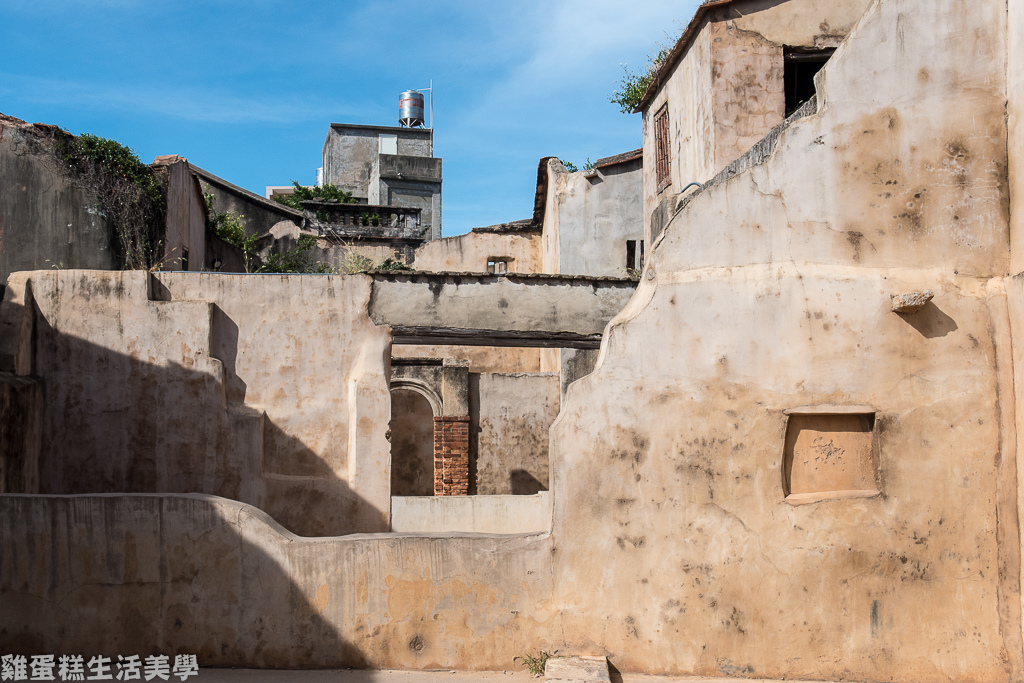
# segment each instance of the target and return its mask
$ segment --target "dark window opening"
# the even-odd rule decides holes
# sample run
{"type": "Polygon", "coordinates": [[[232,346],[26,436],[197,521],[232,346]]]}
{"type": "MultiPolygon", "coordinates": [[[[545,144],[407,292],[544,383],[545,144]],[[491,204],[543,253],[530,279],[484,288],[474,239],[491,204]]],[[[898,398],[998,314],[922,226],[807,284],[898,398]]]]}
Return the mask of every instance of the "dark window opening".
{"type": "Polygon", "coordinates": [[[188,248],[182,247],[181,267],[181,271],[185,271],[189,270],[189,252],[188,248]]]}
{"type": "Polygon", "coordinates": [[[656,174],[659,192],[671,183],[670,172],[669,141],[669,123],[667,103],[659,109],[654,118],[656,174]]]}
{"type": "Polygon", "coordinates": [[[512,259],[508,257],[490,257],[487,262],[487,273],[502,274],[508,272],[508,266],[512,259]]]}
{"type": "Polygon", "coordinates": [[[785,113],[787,117],[815,95],[814,77],[833,54],[834,49],[830,49],[810,51],[800,51],[793,49],[787,49],[784,54],[785,66],[784,72],[785,104],[785,113]]]}
{"type": "Polygon", "coordinates": [[[638,272],[642,270],[644,261],[644,240],[626,240],[626,266],[627,271],[634,271],[638,272]],[[639,252],[637,248],[639,241],[639,252]]]}

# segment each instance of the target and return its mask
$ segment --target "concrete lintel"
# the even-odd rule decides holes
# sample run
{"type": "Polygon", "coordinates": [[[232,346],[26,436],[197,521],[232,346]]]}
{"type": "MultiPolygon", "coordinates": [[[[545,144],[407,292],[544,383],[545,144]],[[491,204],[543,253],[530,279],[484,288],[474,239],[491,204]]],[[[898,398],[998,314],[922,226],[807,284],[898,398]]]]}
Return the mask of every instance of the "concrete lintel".
{"type": "Polygon", "coordinates": [[[397,345],[447,345],[509,347],[550,348],[600,349],[602,334],[583,335],[574,333],[521,332],[486,329],[445,328],[423,326],[392,326],[393,343],[397,345]]]}
{"type": "Polygon", "coordinates": [[[599,348],[601,335],[606,325],[627,303],[637,285],[636,281],[628,279],[531,274],[431,273],[412,271],[375,271],[368,274],[373,278],[373,290],[368,313],[375,324],[391,326],[395,344],[447,344],[557,348],[599,348]]]}

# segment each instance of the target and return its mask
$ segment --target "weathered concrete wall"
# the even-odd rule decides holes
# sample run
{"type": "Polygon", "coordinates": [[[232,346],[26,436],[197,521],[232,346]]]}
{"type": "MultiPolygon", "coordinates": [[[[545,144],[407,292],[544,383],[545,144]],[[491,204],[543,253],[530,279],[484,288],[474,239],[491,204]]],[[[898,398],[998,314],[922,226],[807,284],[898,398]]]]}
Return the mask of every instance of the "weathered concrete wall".
{"type": "Polygon", "coordinates": [[[393,358],[458,358],[468,360],[470,373],[496,372],[500,373],[529,372],[540,372],[540,355],[545,350],[536,348],[441,345],[397,345],[392,348],[393,358]]]}
{"type": "Polygon", "coordinates": [[[545,215],[542,263],[549,267],[544,272],[598,276],[626,277],[626,240],[636,240],[637,255],[644,239],[642,204],[643,180],[642,159],[598,169],[591,173],[584,172],[568,173],[558,159],[548,161],[548,186],[550,212],[545,215]]]}
{"type": "MultiPolygon", "coordinates": [[[[353,193],[355,197],[365,200],[370,196],[372,172],[380,151],[379,138],[381,134],[397,136],[397,151],[399,156],[431,157],[431,131],[424,129],[413,129],[396,127],[331,124],[322,151],[324,175],[324,182],[353,193]]],[[[379,188],[374,188],[372,192],[379,192],[379,188]]]]}
{"type": "Polygon", "coordinates": [[[635,297],[608,329],[596,372],[570,386],[552,435],[556,595],[571,652],[591,647],[590,623],[609,624],[599,639],[620,668],[712,675],[881,680],[1017,680],[1021,663],[1016,451],[1011,434],[1011,341],[1001,279],[1008,267],[1004,119],[1005,2],[920,2],[880,0],[819,77],[820,111],[786,128],[769,160],[698,194],[665,230],[635,297]],[[788,408],[818,404],[870,406],[874,413],[872,467],[879,496],[787,505],[782,473],[788,408]],[[892,313],[890,294],[931,288],[936,300],[916,314],[892,313]]]}
{"type": "Polygon", "coordinates": [[[48,127],[30,125],[13,118],[0,116],[0,250],[0,282],[16,271],[66,267],[109,269],[117,267],[113,247],[116,237],[112,226],[96,207],[98,200],[96,195],[77,185],[65,174],[53,152],[48,127]]]}
{"type": "Polygon", "coordinates": [[[0,371],[0,493],[37,493],[39,489],[39,455],[41,448],[42,428],[43,387],[40,380],[0,371]]]}
{"type": "Polygon", "coordinates": [[[471,392],[471,454],[475,439],[476,473],[476,493],[482,495],[530,495],[549,489],[549,429],[558,413],[560,402],[559,374],[555,373],[533,374],[506,374],[484,373],[477,376],[471,392]]]}
{"type": "Polygon", "coordinates": [[[1010,217],[1011,241],[1011,273],[1024,272],[1024,9],[1019,2],[1008,1],[1007,68],[1007,97],[1008,153],[1011,207],[1010,217]]]}
{"type": "Polygon", "coordinates": [[[241,222],[247,236],[262,235],[272,232],[280,233],[289,230],[292,225],[296,231],[302,224],[302,213],[239,187],[201,168],[191,165],[192,170],[198,179],[203,191],[214,194],[214,204],[213,208],[216,213],[236,212],[242,216],[241,222]]]}
{"type": "Polygon", "coordinates": [[[39,488],[44,493],[145,492],[207,492],[249,502],[267,511],[287,527],[308,536],[386,530],[390,496],[388,446],[385,436],[390,407],[387,385],[388,333],[365,317],[371,279],[365,276],[244,276],[217,274],[58,271],[17,274],[10,279],[0,313],[7,338],[0,359],[11,372],[41,376],[45,389],[39,488]],[[36,313],[28,323],[21,312],[27,303],[36,313]]]}
{"type": "Polygon", "coordinates": [[[550,530],[551,516],[551,495],[549,491],[542,491],[532,495],[485,495],[430,497],[397,497],[392,499],[392,528],[393,532],[439,533],[526,534],[545,533],[550,530]]]}
{"type": "Polygon", "coordinates": [[[327,539],[303,539],[290,534],[260,510],[232,501],[202,495],[138,496],[0,497],[0,611],[0,641],[5,653],[69,652],[118,654],[196,653],[201,665],[294,668],[341,667],[443,669],[457,662],[474,669],[512,668],[515,655],[534,650],[536,627],[551,614],[535,607],[550,599],[549,546],[546,535],[520,536],[451,535],[444,538],[410,534],[361,535],[327,539]]]}
{"type": "Polygon", "coordinates": [[[643,112],[644,160],[644,223],[649,244],[671,218],[672,200],[690,181],[706,182],[784,120],[783,47],[816,48],[835,47],[851,31],[872,0],[749,0],[728,3],[705,13],[681,59],[663,75],[663,85],[643,112]],[[656,175],[653,117],[667,102],[670,128],[671,184],[659,191],[656,175]]]}
{"type": "Polygon", "coordinates": [[[400,271],[382,272],[372,273],[374,284],[369,310],[371,318],[379,324],[538,333],[554,333],[563,332],[583,335],[600,334],[606,324],[628,301],[636,285],[634,281],[624,278],[514,274],[503,276],[464,273],[444,274],[400,271]]]}
{"type": "Polygon", "coordinates": [[[713,177],[716,166],[712,112],[711,64],[712,60],[710,34],[706,25],[696,35],[683,58],[668,74],[658,94],[642,115],[644,194],[643,210],[646,242],[649,246],[669,219],[660,203],[663,199],[681,191],[689,182],[713,177]],[[670,184],[659,191],[657,179],[654,116],[667,103],[669,123],[670,184]]]}
{"type": "MultiPolygon", "coordinates": [[[[1022,678],[1018,444],[1024,283],[1008,278],[1005,0],[880,0],[819,78],[820,110],[786,127],[768,159],[697,194],[665,229],[636,295],[609,326],[596,371],[571,386],[551,435],[553,519],[551,535],[433,537],[391,534],[310,541],[289,537],[258,512],[229,502],[189,497],[0,497],[0,582],[2,650],[19,652],[188,651],[210,664],[502,668],[516,655],[541,649],[605,653],[624,671],[790,679],[1001,683],[1022,678]],[[866,464],[879,494],[796,505],[783,483],[789,409],[833,415],[845,408],[873,419],[866,464]],[[934,290],[934,300],[916,313],[893,313],[890,295],[925,289],[934,290]],[[110,632],[111,614],[129,626],[110,632]]],[[[846,462],[838,433],[816,445],[821,461],[846,462]]],[[[280,291],[250,293],[248,303],[280,291]]]]}
{"type": "Polygon", "coordinates": [[[415,265],[417,270],[440,272],[487,272],[487,260],[496,257],[506,257],[511,259],[508,268],[509,272],[534,273],[541,272],[540,245],[540,236],[537,232],[521,233],[495,233],[471,232],[466,234],[434,240],[423,245],[416,250],[415,265]]]}
{"type": "MultiPolygon", "coordinates": [[[[712,105],[710,114],[713,128],[715,168],[716,172],[730,161],[739,157],[785,118],[786,101],[784,85],[784,56],[782,44],[771,42],[756,30],[741,30],[732,21],[712,22],[707,29],[712,46],[712,66],[711,75],[712,105]]],[[[752,21],[753,17],[745,17],[748,23],[761,24],[752,21]]],[[[784,4],[787,8],[797,4],[791,1],[784,4]]],[[[691,179],[704,182],[708,176],[691,179]]]]}
{"type": "Polygon", "coordinates": [[[206,239],[206,211],[202,194],[188,162],[184,158],[165,166],[167,185],[166,244],[164,261],[160,269],[171,271],[189,270],[194,271],[209,269],[205,260],[207,254],[206,239]]]}

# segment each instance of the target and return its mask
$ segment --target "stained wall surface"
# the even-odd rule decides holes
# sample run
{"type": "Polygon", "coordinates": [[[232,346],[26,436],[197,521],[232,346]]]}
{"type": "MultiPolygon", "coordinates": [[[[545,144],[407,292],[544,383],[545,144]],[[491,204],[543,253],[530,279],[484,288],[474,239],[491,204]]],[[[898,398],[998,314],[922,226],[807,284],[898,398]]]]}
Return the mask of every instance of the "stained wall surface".
{"type": "MultiPolygon", "coordinates": [[[[1006,430],[1012,419],[1011,337],[1005,288],[1008,258],[1005,102],[1005,3],[878,1],[819,76],[819,109],[783,130],[774,151],[763,163],[701,191],[666,227],[634,299],[608,327],[596,372],[571,385],[552,434],[556,595],[572,651],[584,651],[594,640],[586,624],[609,623],[600,640],[626,669],[655,668],[704,675],[883,680],[1016,680],[1021,660],[1016,446],[1006,430]],[[788,409],[872,410],[874,482],[880,493],[870,498],[845,496],[804,506],[787,503],[782,474],[788,409]],[[891,294],[933,289],[935,299],[918,313],[893,313],[891,294]]],[[[818,442],[824,458],[834,440],[818,442]]]]}
{"type": "Polygon", "coordinates": [[[415,269],[437,272],[445,271],[464,272],[487,272],[488,260],[497,257],[510,259],[507,271],[526,273],[542,272],[540,265],[539,234],[530,232],[518,233],[496,233],[471,232],[464,234],[430,241],[417,249],[414,265],[415,269]]]}
{"type": "Polygon", "coordinates": [[[0,496],[0,561],[2,642],[7,651],[193,651],[211,665],[508,668],[514,656],[543,649],[606,654],[621,671],[746,678],[1006,682],[1022,678],[1018,426],[1020,420],[1022,284],[1010,277],[1006,107],[1007,4],[1001,0],[878,0],[819,77],[819,108],[781,131],[773,153],[750,168],[703,190],[665,227],[635,296],[607,327],[595,372],[570,385],[551,434],[552,532],[533,536],[358,534],[341,539],[297,540],[257,511],[228,501],[178,496],[0,496]],[[870,414],[875,496],[837,498],[799,505],[786,501],[782,463],[790,414],[870,414]],[[932,289],[935,299],[915,313],[893,313],[891,295],[932,289]],[[130,626],[108,633],[111,613],[130,626]]]}
{"type": "Polygon", "coordinates": [[[784,48],[817,49],[835,47],[851,31],[872,0],[846,0],[837,3],[820,0],[737,0],[702,12],[681,59],[659,76],[663,84],[643,110],[644,166],[643,214],[647,240],[654,240],[673,213],[672,199],[692,181],[705,183],[784,120],[785,100],[783,86],[784,48]],[[654,116],[667,105],[669,128],[670,185],[661,189],[657,183],[654,116]]]}
{"type": "Polygon", "coordinates": [[[206,211],[202,194],[187,161],[182,159],[166,166],[167,190],[166,240],[165,255],[161,270],[203,270],[206,263],[206,211]]]}
{"type": "Polygon", "coordinates": [[[542,245],[542,272],[576,275],[623,277],[627,275],[626,240],[635,240],[638,255],[640,250],[639,242],[644,239],[642,205],[643,177],[642,158],[586,172],[568,173],[559,160],[553,158],[548,162],[547,207],[544,218],[542,245]]]}
{"type": "Polygon", "coordinates": [[[1,313],[4,335],[3,371],[43,377],[45,395],[39,463],[39,492],[50,494],[126,492],[205,492],[249,502],[267,511],[285,526],[307,536],[387,530],[389,493],[386,425],[391,413],[386,379],[390,336],[365,316],[371,281],[365,276],[259,276],[125,272],[40,271],[10,276],[1,313]]]}
{"type": "Polygon", "coordinates": [[[95,207],[99,199],[95,194],[75,184],[61,168],[46,127],[37,127],[9,117],[0,117],[0,217],[0,282],[15,271],[65,267],[108,269],[116,267],[116,258],[113,248],[116,237],[112,225],[95,207]]]}
{"type": "Polygon", "coordinates": [[[477,376],[475,391],[471,391],[471,401],[476,398],[477,406],[471,405],[471,442],[475,439],[476,493],[480,495],[529,495],[549,489],[549,429],[559,411],[559,377],[557,373],[484,373],[477,376]]]}

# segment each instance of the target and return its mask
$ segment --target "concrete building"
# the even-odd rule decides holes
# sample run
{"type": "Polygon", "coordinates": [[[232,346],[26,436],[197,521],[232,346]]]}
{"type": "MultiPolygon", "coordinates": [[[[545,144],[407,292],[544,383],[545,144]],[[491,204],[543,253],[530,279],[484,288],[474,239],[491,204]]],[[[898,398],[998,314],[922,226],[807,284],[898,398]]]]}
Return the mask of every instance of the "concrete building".
{"type": "Polygon", "coordinates": [[[323,146],[323,176],[325,184],[332,184],[350,193],[361,203],[379,206],[419,208],[424,240],[441,238],[441,195],[442,173],[441,159],[433,156],[433,131],[429,129],[332,123],[323,146]]]}

